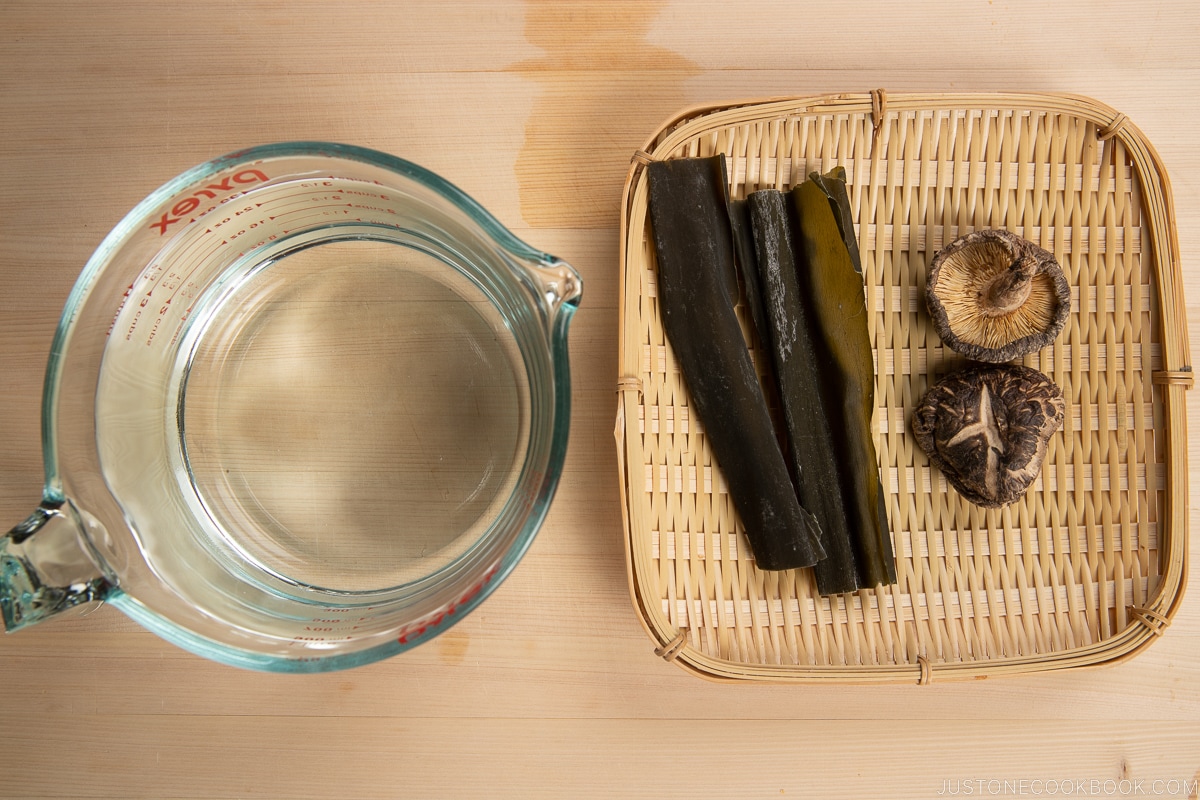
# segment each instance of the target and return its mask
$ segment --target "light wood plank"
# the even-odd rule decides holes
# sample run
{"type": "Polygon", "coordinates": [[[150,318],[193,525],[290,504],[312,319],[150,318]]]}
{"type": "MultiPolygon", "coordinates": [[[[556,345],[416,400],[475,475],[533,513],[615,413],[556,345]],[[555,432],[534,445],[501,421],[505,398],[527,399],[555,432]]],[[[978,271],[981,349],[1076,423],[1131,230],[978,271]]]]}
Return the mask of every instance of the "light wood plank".
{"type": "Polygon", "coordinates": [[[973,721],[948,724],[914,721],[903,725],[903,739],[925,757],[895,762],[883,753],[880,739],[842,721],[696,720],[682,728],[661,720],[633,721],[614,719],[500,721],[485,718],[396,720],[316,717],[157,716],[125,718],[117,738],[103,716],[75,716],[71,745],[105,755],[76,761],[78,769],[62,771],[62,731],[47,727],[5,746],[28,767],[19,777],[6,776],[6,788],[19,797],[322,798],[326,797],[393,798],[401,788],[421,796],[558,798],[565,797],[712,797],[933,798],[964,782],[981,782],[984,797],[990,781],[1011,781],[1015,797],[1022,782],[1070,782],[1073,794],[1085,796],[1095,780],[1101,797],[1105,780],[1141,780],[1148,794],[1155,781],[1181,788],[1196,781],[1195,759],[1186,754],[1200,733],[1197,723],[1164,723],[1154,731],[1130,731],[1115,737],[1086,723],[1043,723],[1033,732],[1026,723],[995,722],[982,729],[973,721]],[[125,782],[130,773],[139,776],[136,787],[125,782]],[[875,769],[883,756],[888,769],[875,769]]]}
{"type": "MultiPolygon", "coordinates": [[[[326,2],[103,3],[21,0],[0,5],[0,524],[19,521],[38,499],[42,479],[39,427],[42,372],[60,309],[83,263],[113,225],[153,187],[200,161],[253,143],[309,137],[377,147],[426,165],[463,187],[529,242],[572,262],[583,273],[586,295],[570,336],[575,406],[567,468],[547,523],[519,569],[477,612],[438,640],[395,659],[333,676],[277,676],[240,671],[203,661],[143,631],[110,607],[0,639],[0,685],[5,689],[0,741],[0,797],[80,797],[937,797],[949,781],[1011,781],[1197,780],[1200,707],[1200,609],[1195,578],[1172,627],[1142,655],[1117,666],[1004,680],[874,687],[729,685],[703,682],[654,656],[628,594],[614,443],[620,193],[632,153],[665,120],[686,106],[776,95],[853,91],[1068,91],[1090,95],[1128,114],[1160,152],[1172,179],[1192,338],[1200,334],[1200,151],[1196,150],[1199,15],[1189,3],[1000,0],[953,4],[882,2],[858,13],[836,2],[703,2],[420,0],[406,3],[326,2]]],[[[1196,564],[1200,507],[1192,497],[1192,564],[1196,564]]],[[[1200,472],[1200,450],[1190,446],[1192,486],[1200,472]]],[[[1200,394],[1191,393],[1187,409],[1196,420],[1200,394]]]]}

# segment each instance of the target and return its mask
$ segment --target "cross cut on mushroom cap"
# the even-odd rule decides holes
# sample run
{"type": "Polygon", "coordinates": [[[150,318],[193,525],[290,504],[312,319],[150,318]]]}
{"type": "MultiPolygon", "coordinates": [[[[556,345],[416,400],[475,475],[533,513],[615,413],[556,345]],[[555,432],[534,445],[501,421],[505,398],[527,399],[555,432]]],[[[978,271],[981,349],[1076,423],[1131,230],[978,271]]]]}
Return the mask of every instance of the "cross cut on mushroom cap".
{"type": "Polygon", "coordinates": [[[961,237],[940,250],[932,260],[925,293],[931,320],[941,339],[953,350],[972,359],[992,363],[1009,362],[1051,344],[1065,326],[1070,309],[1070,286],[1052,253],[1006,230],[979,230],[961,237]]]}
{"type": "Polygon", "coordinates": [[[912,427],[918,444],[957,491],[973,503],[987,507],[1002,507],[1022,497],[1040,472],[1050,438],[1060,429],[1065,411],[1064,395],[1055,383],[1038,371],[1021,365],[978,365],[953,373],[930,388],[913,414],[912,427]]]}

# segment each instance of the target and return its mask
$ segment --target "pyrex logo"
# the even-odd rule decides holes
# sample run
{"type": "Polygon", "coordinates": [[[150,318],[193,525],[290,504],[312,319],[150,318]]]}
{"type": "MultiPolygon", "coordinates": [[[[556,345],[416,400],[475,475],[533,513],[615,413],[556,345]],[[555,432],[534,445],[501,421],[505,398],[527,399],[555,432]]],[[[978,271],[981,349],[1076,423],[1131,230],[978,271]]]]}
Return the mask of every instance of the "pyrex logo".
{"type": "Polygon", "coordinates": [[[239,185],[244,185],[267,181],[269,177],[259,169],[246,169],[226,177],[218,183],[212,183],[195,191],[192,195],[179,200],[168,212],[164,212],[159,221],[151,224],[150,228],[158,228],[160,235],[165,234],[169,226],[180,221],[200,207],[202,198],[216,199],[219,192],[232,192],[239,185]]]}

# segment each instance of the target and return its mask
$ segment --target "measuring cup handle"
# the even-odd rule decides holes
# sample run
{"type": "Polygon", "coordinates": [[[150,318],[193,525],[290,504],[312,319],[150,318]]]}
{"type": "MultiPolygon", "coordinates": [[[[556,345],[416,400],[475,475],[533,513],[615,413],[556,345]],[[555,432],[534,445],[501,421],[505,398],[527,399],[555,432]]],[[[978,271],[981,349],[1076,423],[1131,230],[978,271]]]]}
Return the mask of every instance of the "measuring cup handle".
{"type": "Polygon", "coordinates": [[[6,630],[11,633],[73,607],[103,600],[112,587],[88,555],[83,522],[77,509],[68,503],[59,507],[41,506],[23,522],[0,538],[0,611],[6,630]]]}

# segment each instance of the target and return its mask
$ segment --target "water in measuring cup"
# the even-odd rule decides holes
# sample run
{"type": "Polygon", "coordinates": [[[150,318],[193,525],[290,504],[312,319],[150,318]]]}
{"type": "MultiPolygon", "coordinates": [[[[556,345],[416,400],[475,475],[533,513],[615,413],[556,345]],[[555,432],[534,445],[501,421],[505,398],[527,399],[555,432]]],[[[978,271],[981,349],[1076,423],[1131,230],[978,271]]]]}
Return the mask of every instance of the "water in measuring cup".
{"type": "Polygon", "coordinates": [[[322,243],[287,255],[248,274],[208,315],[189,357],[178,410],[188,487],[203,510],[202,528],[219,549],[245,561],[246,569],[263,571],[298,585],[353,592],[384,589],[420,578],[470,548],[508,498],[522,462],[528,430],[528,391],[521,359],[494,306],[471,282],[421,250],[385,241],[348,240],[322,243]]]}

